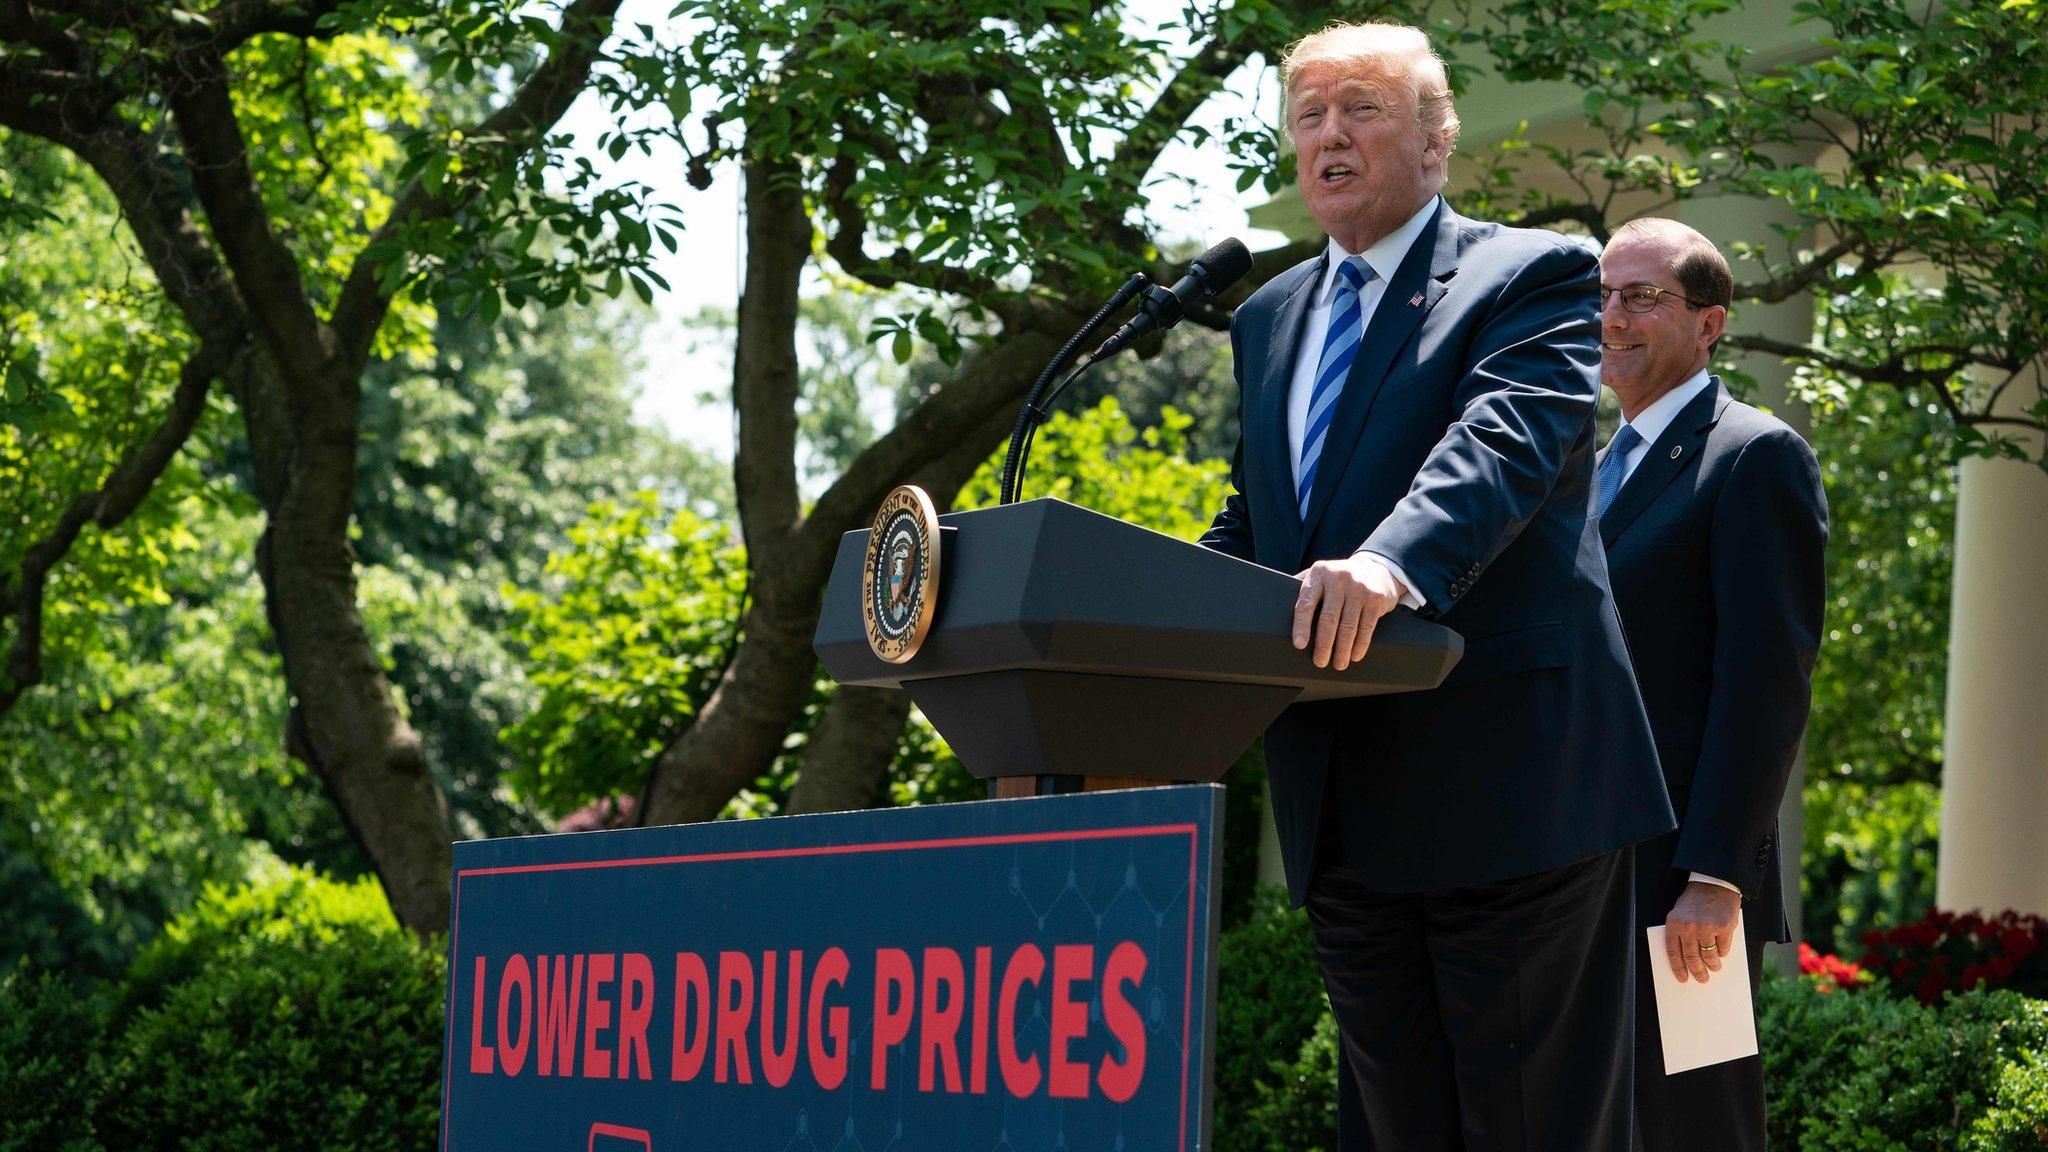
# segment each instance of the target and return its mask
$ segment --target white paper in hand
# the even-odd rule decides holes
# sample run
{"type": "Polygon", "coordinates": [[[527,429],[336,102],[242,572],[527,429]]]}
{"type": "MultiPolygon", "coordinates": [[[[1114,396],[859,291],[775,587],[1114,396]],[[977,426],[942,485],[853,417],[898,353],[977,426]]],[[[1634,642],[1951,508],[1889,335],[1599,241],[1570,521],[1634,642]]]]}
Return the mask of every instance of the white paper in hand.
{"type": "Polygon", "coordinates": [[[1746,949],[1742,926],[1738,920],[1731,945],[1719,971],[1703,984],[1692,978],[1681,984],[1673,973],[1665,950],[1666,930],[1661,924],[1647,929],[1651,974],[1661,1034],[1664,1069],[1668,1075],[1758,1054],[1746,949]]]}

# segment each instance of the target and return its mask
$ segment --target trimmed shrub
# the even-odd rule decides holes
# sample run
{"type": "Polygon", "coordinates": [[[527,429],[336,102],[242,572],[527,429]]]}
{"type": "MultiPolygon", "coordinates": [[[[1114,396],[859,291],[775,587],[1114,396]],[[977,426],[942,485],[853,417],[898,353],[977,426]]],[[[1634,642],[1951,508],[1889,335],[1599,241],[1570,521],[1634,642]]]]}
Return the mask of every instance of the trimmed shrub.
{"type": "Polygon", "coordinates": [[[1947,1152],[1974,1149],[2048,1148],[2048,1144],[2011,1144],[2012,1134],[2048,1124],[2048,1110],[2027,1114],[2030,1107],[2048,1100],[2027,1062],[2048,1047],[2048,1004],[2008,992],[1974,993],[1952,998],[1938,1008],[1881,994],[1824,995],[1811,980],[1768,976],[1763,984],[1759,1029],[1764,1051],[1769,1143],[1775,1148],[1825,1152],[1947,1152]]]}
{"type": "MultiPolygon", "coordinates": [[[[1766,972],[1760,1003],[1759,1033],[1765,1061],[1769,1143],[1782,1152],[2048,1152],[2048,1004],[2009,992],[1975,992],[1929,1007],[1835,975],[1790,979],[1766,972]]],[[[1335,1148],[1336,1032],[1320,987],[1306,924],[1269,892],[1249,922],[1225,936],[1218,1036],[1216,1146],[1231,1152],[1310,1152],[1335,1148]],[[1302,1036],[1288,1058],[1274,1055],[1290,1034],[1302,1036]]]]}
{"type": "Polygon", "coordinates": [[[93,1120],[103,1099],[106,1008],[102,998],[82,991],[55,975],[17,969],[0,977],[0,1152],[98,1152],[93,1120]]]}
{"type": "Polygon", "coordinates": [[[138,958],[123,996],[124,1026],[114,1044],[100,1134],[107,1147],[205,1152],[265,1148],[369,1152],[432,1147],[437,1137],[443,1016],[442,959],[399,928],[373,880],[342,884],[294,871],[276,882],[230,892],[212,891],[138,958]]]}
{"type": "Polygon", "coordinates": [[[1277,1084],[1296,1061],[1318,1018],[1330,1012],[1305,913],[1288,908],[1285,890],[1270,888],[1258,891],[1244,920],[1225,931],[1219,940],[1214,1123],[1215,1147],[1233,1150],[1265,1146],[1250,1113],[1262,1099],[1261,1090],[1277,1084]]]}
{"type": "Polygon", "coordinates": [[[1230,1152],[1329,1152],[1337,1147],[1335,1101],[1339,1047],[1334,1017],[1325,1009],[1293,1062],[1284,1068],[1276,1079],[1256,1085],[1257,1101],[1252,1105],[1242,1143],[1230,1152]]]}

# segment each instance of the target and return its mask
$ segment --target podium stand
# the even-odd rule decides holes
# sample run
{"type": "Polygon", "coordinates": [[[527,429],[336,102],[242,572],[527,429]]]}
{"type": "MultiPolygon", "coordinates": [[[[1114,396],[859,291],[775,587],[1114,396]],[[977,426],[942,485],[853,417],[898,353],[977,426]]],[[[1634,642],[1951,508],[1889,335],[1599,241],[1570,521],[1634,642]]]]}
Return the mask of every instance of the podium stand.
{"type": "Polygon", "coordinates": [[[1295,578],[1057,500],[1038,500],[940,516],[942,571],[930,632],[907,663],[887,663],[873,652],[863,626],[861,602],[867,530],[842,537],[813,644],[826,670],[842,684],[904,689],[975,776],[990,780],[992,794],[1001,797],[1172,782],[1214,782],[1284,708],[1302,702],[1430,688],[1440,684],[1462,653],[1462,637],[1400,608],[1379,623],[1366,658],[1343,671],[1320,668],[1291,642],[1292,615],[1300,584],[1295,578]]]}

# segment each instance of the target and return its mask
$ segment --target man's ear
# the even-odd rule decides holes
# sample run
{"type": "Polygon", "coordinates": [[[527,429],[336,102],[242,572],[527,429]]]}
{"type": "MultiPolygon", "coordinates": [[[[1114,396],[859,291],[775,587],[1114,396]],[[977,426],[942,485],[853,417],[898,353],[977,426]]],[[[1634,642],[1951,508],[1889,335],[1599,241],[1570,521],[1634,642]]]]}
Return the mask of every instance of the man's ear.
{"type": "Polygon", "coordinates": [[[1700,309],[1702,320],[1698,346],[1703,350],[1711,347],[1724,333],[1727,321],[1727,310],[1725,306],[1714,305],[1700,309]]]}

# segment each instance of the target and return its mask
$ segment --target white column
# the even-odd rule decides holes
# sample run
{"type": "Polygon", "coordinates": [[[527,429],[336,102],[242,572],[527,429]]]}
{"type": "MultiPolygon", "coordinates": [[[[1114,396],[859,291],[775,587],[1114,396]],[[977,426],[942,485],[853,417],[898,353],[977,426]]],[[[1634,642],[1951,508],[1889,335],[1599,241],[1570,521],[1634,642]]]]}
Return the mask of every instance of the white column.
{"type": "MultiPolygon", "coordinates": [[[[1936,900],[1942,908],[2048,914],[2048,475],[2037,464],[2007,459],[1968,459],[1960,467],[1946,709],[1941,828],[1936,900]]],[[[2010,391],[2035,396],[2039,378],[2015,382],[2010,391]]],[[[2031,456],[2043,451],[2039,436],[2026,441],[2031,456]]]]}

